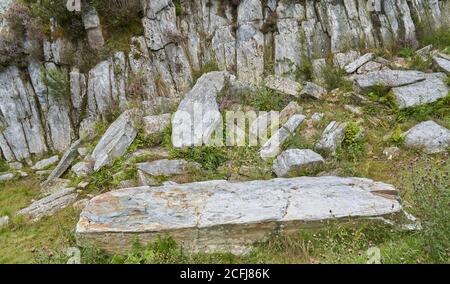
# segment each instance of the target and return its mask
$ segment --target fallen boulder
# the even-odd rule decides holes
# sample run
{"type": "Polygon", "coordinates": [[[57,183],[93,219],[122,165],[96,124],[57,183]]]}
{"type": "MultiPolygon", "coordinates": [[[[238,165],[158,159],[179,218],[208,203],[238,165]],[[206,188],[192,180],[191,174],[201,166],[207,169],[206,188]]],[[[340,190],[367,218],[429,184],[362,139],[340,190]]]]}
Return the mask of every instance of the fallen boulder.
{"type": "Polygon", "coordinates": [[[167,113],[169,114],[153,115],[147,116],[143,118],[144,126],[144,133],[147,135],[160,134],[169,124],[170,126],[171,114],[167,113]]]}
{"type": "Polygon", "coordinates": [[[45,216],[51,216],[57,212],[63,209],[75,201],[78,195],[74,188],[65,188],[53,194],[41,199],[34,202],[28,207],[21,210],[17,212],[17,215],[23,215],[28,217],[33,221],[37,221],[45,216]]]}
{"type": "Polygon", "coordinates": [[[436,101],[441,98],[447,96],[450,89],[444,81],[446,76],[441,73],[435,73],[433,74],[426,74],[426,79],[409,85],[393,88],[392,91],[397,102],[398,107],[401,109],[431,103],[436,101]]]}
{"type": "Polygon", "coordinates": [[[324,150],[332,153],[333,154],[335,153],[337,148],[343,140],[345,135],[345,131],[347,124],[334,121],[331,121],[325,129],[319,141],[316,143],[315,148],[320,150],[324,150]]]}
{"type": "Polygon", "coordinates": [[[391,185],[362,178],[347,178],[328,176],[318,177],[281,178],[263,181],[231,182],[220,180],[182,184],[167,185],[158,187],[141,187],[116,190],[94,197],[83,210],[76,228],[77,243],[81,246],[95,246],[112,253],[122,253],[127,251],[137,238],[143,245],[153,242],[160,236],[169,234],[186,250],[200,252],[228,251],[238,254],[248,251],[249,246],[258,241],[264,241],[269,234],[279,230],[288,233],[298,232],[298,229],[311,223],[318,224],[324,220],[351,217],[371,217],[382,216],[399,212],[402,208],[396,197],[396,189],[391,185]]]}
{"type": "Polygon", "coordinates": [[[293,175],[303,171],[313,170],[324,164],[324,160],[322,156],[313,151],[309,149],[288,149],[280,154],[275,160],[273,164],[273,170],[278,177],[285,177],[293,175]]]}
{"type": "Polygon", "coordinates": [[[164,160],[151,161],[153,162],[139,163],[137,164],[137,168],[147,174],[154,176],[164,176],[179,175],[188,173],[194,170],[200,169],[201,165],[197,163],[193,162],[189,162],[184,160],[172,160],[162,159],[164,160]]]}
{"type": "Polygon", "coordinates": [[[41,160],[35,163],[35,165],[31,167],[31,169],[36,170],[43,170],[57,163],[59,159],[60,158],[56,155],[49,158],[41,160]]]}
{"type": "Polygon", "coordinates": [[[445,151],[450,145],[450,131],[446,128],[441,126],[435,122],[431,120],[423,122],[416,125],[404,133],[405,141],[405,145],[409,147],[418,148],[423,148],[424,152],[431,154],[445,151]]]}
{"type": "Polygon", "coordinates": [[[426,74],[422,72],[417,71],[413,71],[393,70],[387,69],[385,70],[375,71],[362,74],[352,75],[352,79],[356,82],[357,86],[363,90],[369,90],[375,86],[396,87],[412,84],[426,79],[426,74]]]}
{"type": "Polygon", "coordinates": [[[306,117],[304,115],[296,114],[291,116],[287,122],[271,136],[271,138],[261,147],[260,151],[260,155],[263,160],[268,160],[268,159],[276,157],[281,150],[281,147],[283,143],[289,136],[293,134],[306,117]]]}
{"type": "Polygon", "coordinates": [[[324,88],[314,83],[310,82],[305,82],[303,89],[301,92],[301,95],[305,95],[316,99],[320,99],[325,95],[327,94],[327,90],[324,88]]]}
{"type": "Polygon", "coordinates": [[[3,181],[8,181],[14,179],[15,175],[13,173],[5,172],[4,173],[0,173],[0,182],[3,181]]]}
{"type": "Polygon", "coordinates": [[[284,94],[289,95],[296,97],[300,97],[300,92],[302,89],[302,85],[299,83],[295,81],[288,78],[270,75],[265,78],[265,86],[270,89],[277,91],[284,94]]]}
{"type": "Polygon", "coordinates": [[[375,58],[375,54],[373,53],[368,53],[360,57],[354,61],[348,64],[344,67],[344,70],[349,74],[354,73],[359,68],[362,66],[375,58]]]}
{"type": "Polygon", "coordinates": [[[433,56],[433,61],[436,66],[443,71],[448,74],[450,74],[450,60],[448,60],[444,58],[437,56],[433,56]]]}
{"type": "Polygon", "coordinates": [[[132,117],[131,117],[133,110],[129,110],[121,114],[117,120],[113,122],[103,135],[93,151],[91,157],[94,162],[94,171],[97,171],[104,166],[110,164],[114,159],[123,155],[134,140],[137,134],[137,132],[133,124],[132,117]]]}
{"type": "Polygon", "coordinates": [[[180,103],[177,110],[173,116],[172,121],[172,142],[173,146],[178,148],[192,146],[199,146],[208,143],[213,133],[222,121],[222,119],[216,99],[217,95],[225,88],[230,79],[230,75],[226,72],[215,71],[203,75],[198,79],[192,90],[188,92],[180,103]]]}
{"type": "Polygon", "coordinates": [[[74,160],[78,154],[78,149],[83,140],[80,139],[76,141],[69,147],[61,158],[58,164],[55,168],[49,175],[47,179],[43,182],[41,186],[44,188],[47,184],[51,183],[53,179],[59,178],[71,165],[74,160]]]}

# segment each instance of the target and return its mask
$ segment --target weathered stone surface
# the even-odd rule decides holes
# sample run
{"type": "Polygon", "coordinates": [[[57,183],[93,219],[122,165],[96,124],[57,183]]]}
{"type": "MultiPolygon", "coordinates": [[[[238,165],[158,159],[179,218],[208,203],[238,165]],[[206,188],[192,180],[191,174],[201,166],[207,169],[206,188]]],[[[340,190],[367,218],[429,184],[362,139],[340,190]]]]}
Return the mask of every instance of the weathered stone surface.
{"type": "Polygon", "coordinates": [[[325,95],[327,94],[327,90],[324,88],[314,83],[310,82],[305,82],[303,88],[303,89],[300,94],[303,95],[305,95],[316,99],[320,99],[325,95]]]}
{"type": "Polygon", "coordinates": [[[429,45],[420,49],[415,52],[416,55],[421,57],[423,60],[427,60],[430,56],[432,49],[433,49],[433,45],[429,45]]]}
{"type": "Polygon", "coordinates": [[[9,216],[1,216],[0,219],[0,229],[7,227],[9,224],[9,216]]]}
{"type": "Polygon", "coordinates": [[[352,62],[353,62],[359,58],[360,57],[360,53],[359,51],[351,50],[351,51],[344,53],[338,53],[334,55],[333,61],[334,65],[343,69],[345,68],[345,66],[352,62]]]}
{"type": "Polygon", "coordinates": [[[146,135],[149,135],[161,133],[168,125],[170,125],[171,118],[171,114],[160,114],[162,115],[157,115],[147,116],[143,118],[144,126],[144,131],[146,135]]]}
{"type": "Polygon", "coordinates": [[[320,165],[324,164],[324,160],[322,156],[309,149],[288,149],[280,154],[275,160],[273,164],[273,170],[278,177],[286,177],[299,172],[317,169],[320,165]]]}
{"type": "Polygon", "coordinates": [[[334,121],[331,121],[325,129],[319,141],[316,143],[315,148],[320,150],[324,150],[330,152],[334,154],[337,148],[340,144],[344,138],[346,126],[346,123],[342,123],[334,121]]]}
{"type": "Polygon", "coordinates": [[[138,169],[150,175],[155,176],[167,176],[185,174],[201,168],[200,164],[194,162],[190,162],[183,160],[169,160],[165,159],[163,160],[159,160],[151,162],[142,163],[138,163],[137,166],[138,169]]]}
{"type": "Polygon", "coordinates": [[[421,122],[404,133],[405,141],[405,145],[409,147],[419,148],[423,148],[424,152],[431,154],[445,151],[450,145],[450,130],[443,127],[431,120],[429,121],[421,122]]]}
{"type": "Polygon", "coordinates": [[[63,209],[76,200],[78,194],[76,193],[74,188],[65,188],[51,195],[34,202],[28,207],[21,210],[17,212],[17,215],[25,215],[33,221],[37,221],[46,216],[51,216],[59,211],[63,209]]]}
{"type": "Polygon", "coordinates": [[[448,74],[450,74],[450,60],[448,60],[444,58],[437,56],[433,56],[433,61],[437,67],[443,71],[448,74]]]}
{"type": "Polygon", "coordinates": [[[53,171],[52,170],[45,182],[41,185],[44,186],[50,183],[53,179],[58,178],[69,168],[76,157],[77,155],[77,150],[80,145],[82,141],[83,140],[76,140],[63,155],[60,160],[60,161],[53,171]]]}
{"type": "Polygon", "coordinates": [[[288,78],[270,75],[265,78],[265,86],[270,89],[289,95],[296,97],[300,97],[300,92],[303,88],[301,84],[295,81],[288,78]]]}
{"type": "Polygon", "coordinates": [[[353,78],[361,89],[366,90],[378,85],[389,87],[398,87],[406,85],[415,83],[419,81],[425,80],[427,75],[425,73],[417,71],[390,70],[389,70],[387,69],[378,71],[370,72],[363,74],[354,75],[353,78]]]}
{"type": "Polygon", "coordinates": [[[85,162],[81,161],[72,166],[71,170],[76,176],[81,177],[85,177],[90,175],[93,171],[93,163],[91,162],[85,162]]]}
{"type": "Polygon", "coordinates": [[[218,106],[216,99],[217,95],[222,91],[230,77],[229,73],[216,71],[205,74],[199,78],[197,82],[190,92],[189,91],[180,103],[178,109],[173,116],[172,121],[172,143],[174,147],[197,146],[208,143],[213,133],[222,121],[218,106]]]}
{"type": "Polygon", "coordinates": [[[92,152],[91,157],[94,162],[94,171],[97,171],[104,166],[110,164],[114,159],[123,155],[134,140],[137,134],[135,127],[133,126],[132,115],[135,111],[132,109],[121,114],[110,126],[106,131],[92,152]]]}
{"type": "Polygon", "coordinates": [[[425,74],[425,80],[405,86],[394,88],[392,90],[398,105],[401,109],[415,106],[420,105],[431,103],[437,100],[446,96],[450,90],[450,89],[444,81],[446,77],[444,74],[438,73],[433,74],[425,74]]]}
{"type": "Polygon", "coordinates": [[[268,141],[261,147],[260,151],[260,155],[262,159],[267,160],[276,156],[281,150],[282,143],[291,135],[292,135],[305,118],[305,115],[296,114],[291,116],[287,122],[283,126],[283,127],[276,131],[268,141]]]}
{"type": "Polygon", "coordinates": [[[344,67],[344,70],[349,74],[354,73],[359,68],[362,66],[375,58],[375,54],[373,53],[368,53],[360,57],[354,61],[348,64],[344,67]]]}
{"type": "Polygon", "coordinates": [[[311,116],[311,120],[315,122],[319,122],[323,119],[324,115],[323,113],[315,113],[311,116]]]}
{"type": "Polygon", "coordinates": [[[19,170],[23,168],[23,164],[20,162],[10,162],[12,163],[8,163],[9,168],[17,170],[19,170]]]}
{"type": "Polygon", "coordinates": [[[218,251],[230,251],[234,253],[242,253],[250,245],[257,241],[262,241],[271,233],[280,228],[286,233],[297,232],[301,223],[348,217],[373,217],[396,213],[402,209],[399,201],[394,198],[386,198],[396,194],[395,188],[391,185],[362,178],[344,178],[328,176],[326,177],[306,177],[230,183],[226,181],[212,181],[184,184],[179,184],[156,187],[141,187],[112,191],[93,198],[81,213],[76,229],[77,243],[82,246],[93,245],[113,253],[120,253],[128,250],[136,237],[144,244],[154,241],[159,235],[169,234],[187,250],[207,252],[218,251]]]}
{"type": "Polygon", "coordinates": [[[45,140],[45,133],[41,123],[39,111],[34,92],[31,83],[22,79],[19,69],[14,66],[10,66],[0,73],[0,146],[3,156],[7,161],[22,160],[29,162],[32,154],[41,155],[45,153],[48,149],[45,140]]]}
{"type": "Polygon", "coordinates": [[[369,61],[369,62],[363,65],[359,68],[358,68],[357,72],[358,74],[362,74],[370,72],[377,71],[381,70],[383,66],[382,64],[374,61],[369,61]]]}
{"type": "Polygon", "coordinates": [[[0,181],[6,181],[14,179],[15,175],[12,173],[0,173],[0,181]]]}
{"type": "Polygon", "coordinates": [[[41,160],[35,163],[35,165],[31,167],[34,170],[42,170],[47,168],[55,164],[59,161],[59,159],[58,155],[56,155],[49,158],[41,160]]]}
{"type": "Polygon", "coordinates": [[[57,192],[65,188],[69,187],[70,181],[71,180],[59,178],[55,178],[50,182],[42,186],[41,187],[41,192],[45,194],[45,195],[49,195],[57,192]]]}
{"type": "Polygon", "coordinates": [[[82,210],[86,207],[89,202],[89,199],[85,198],[86,199],[81,199],[77,201],[74,203],[73,203],[72,207],[77,210],[82,210]]]}

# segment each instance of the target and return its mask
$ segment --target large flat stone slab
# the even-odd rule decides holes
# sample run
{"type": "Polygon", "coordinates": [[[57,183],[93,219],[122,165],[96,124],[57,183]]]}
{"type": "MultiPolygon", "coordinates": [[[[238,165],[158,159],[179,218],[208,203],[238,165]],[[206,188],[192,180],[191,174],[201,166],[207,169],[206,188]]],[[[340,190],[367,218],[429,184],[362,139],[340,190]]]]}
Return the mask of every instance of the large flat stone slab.
{"type": "Polygon", "coordinates": [[[426,74],[426,79],[409,85],[393,88],[392,91],[400,109],[426,104],[434,102],[448,95],[450,89],[444,81],[446,77],[443,73],[434,73],[432,74],[426,74]]]}
{"type": "Polygon", "coordinates": [[[406,70],[408,71],[400,70],[388,70],[383,70],[370,72],[363,74],[353,75],[351,78],[355,80],[357,86],[363,90],[369,90],[375,86],[398,87],[415,83],[426,79],[426,74],[422,72],[418,71],[406,70]]]}
{"type": "Polygon", "coordinates": [[[143,187],[122,189],[102,194],[92,199],[82,212],[76,228],[77,243],[82,246],[93,245],[112,253],[124,252],[128,250],[137,236],[142,244],[154,241],[160,235],[169,234],[186,249],[193,251],[228,251],[239,253],[255,242],[264,240],[269,233],[281,228],[286,232],[296,232],[306,223],[338,218],[353,217],[366,217],[381,216],[398,212],[402,209],[399,202],[394,196],[397,190],[391,185],[362,178],[345,178],[329,176],[327,177],[312,177],[282,178],[270,180],[233,183],[221,180],[182,184],[174,184],[157,187],[143,187]]]}

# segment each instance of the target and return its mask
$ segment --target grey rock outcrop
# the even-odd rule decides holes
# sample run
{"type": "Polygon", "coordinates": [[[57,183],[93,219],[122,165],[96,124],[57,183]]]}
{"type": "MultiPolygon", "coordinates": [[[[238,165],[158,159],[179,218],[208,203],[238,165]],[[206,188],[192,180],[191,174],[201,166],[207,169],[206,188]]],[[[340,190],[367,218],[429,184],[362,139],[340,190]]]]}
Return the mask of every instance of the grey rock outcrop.
{"type": "Polygon", "coordinates": [[[349,74],[356,72],[360,67],[367,63],[375,58],[375,54],[373,53],[368,53],[360,57],[356,60],[348,64],[344,67],[344,70],[349,74]]]}
{"type": "Polygon", "coordinates": [[[302,171],[314,170],[318,168],[319,166],[324,164],[324,160],[322,156],[309,149],[288,149],[280,154],[275,160],[273,164],[273,170],[278,177],[286,177],[298,173],[302,171]]]}
{"type": "Polygon", "coordinates": [[[11,180],[15,178],[15,174],[7,172],[8,173],[0,173],[0,181],[7,181],[11,180]]]}
{"type": "Polygon", "coordinates": [[[76,228],[77,243],[81,246],[94,245],[111,253],[119,253],[127,251],[137,236],[142,244],[152,243],[160,234],[170,234],[178,244],[190,251],[212,252],[229,251],[237,254],[245,252],[253,243],[264,240],[276,230],[281,228],[286,233],[297,232],[300,224],[347,217],[359,218],[390,215],[401,211],[400,202],[394,198],[386,198],[396,194],[395,188],[391,185],[362,178],[344,178],[329,176],[327,177],[305,177],[286,179],[282,178],[264,181],[253,181],[232,183],[220,180],[183,184],[168,185],[157,187],[144,187],[124,189],[109,192],[93,198],[83,210],[76,228]]]}
{"type": "Polygon", "coordinates": [[[425,80],[427,75],[425,73],[417,71],[390,70],[381,70],[379,71],[369,72],[365,74],[359,74],[352,77],[356,82],[357,85],[363,90],[369,90],[375,86],[398,87],[407,85],[415,83],[421,81],[425,80]]]}
{"type": "Polygon", "coordinates": [[[303,86],[299,83],[295,81],[288,78],[274,76],[270,75],[265,78],[265,86],[270,89],[277,91],[284,94],[289,95],[296,97],[300,97],[300,91],[302,90],[303,86]]]}
{"type": "Polygon", "coordinates": [[[417,148],[421,148],[427,153],[431,154],[445,151],[450,145],[450,130],[443,127],[431,120],[429,121],[421,122],[410,129],[404,133],[405,141],[405,145],[409,147],[417,148]]]}
{"type": "Polygon", "coordinates": [[[443,58],[438,55],[434,55],[436,56],[433,56],[433,61],[437,67],[443,71],[448,74],[450,74],[450,60],[443,58]]]}
{"type": "Polygon", "coordinates": [[[323,87],[311,82],[305,82],[304,87],[303,85],[303,90],[301,91],[301,95],[305,95],[316,99],[320,99],[327,94],[327,90],[324,88],[323,87]]]}
{"type": "Polygon", "coordinates": [[[162,132],[169,124],[170,126],[171,118],[171,114],[160,114],[162,115],[157,115],[147,116],[143,118],[144,126],[144,133],[147,135],[157,134],[162,132]]]}
{"type": "Polygon", "coordinates": [[[87,162],[81,161],[72,166],[71,170],[76,176],[81,177],[86,177],[90,175],[93,171],[93,163],[91,162],[87,162]]]}

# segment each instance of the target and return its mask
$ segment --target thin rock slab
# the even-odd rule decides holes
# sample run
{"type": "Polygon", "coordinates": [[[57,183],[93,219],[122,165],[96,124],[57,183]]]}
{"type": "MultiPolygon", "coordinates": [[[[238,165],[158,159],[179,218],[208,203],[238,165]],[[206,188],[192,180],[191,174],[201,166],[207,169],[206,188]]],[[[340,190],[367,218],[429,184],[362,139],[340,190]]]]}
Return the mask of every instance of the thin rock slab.
{"type": "Polygon", "coordinates": [[[333,154],[335,153],[337,148],[340,144],[344,138],[345,134],[345,130],[347,125],[346,123],[342,123],[335,121],[331,121],[325,129],[319,141],[316,143],[315,148],[320,150],[324,150],[332,153],[333,154]]]}
{"type": "Polygon", "coordinates": [[[284,94],[289,95],[296,97],[299,97],[303,87],[301,84],[291,79],[277,76],[270,75],[265,78],[265,86],[270,89],[277,91],[284,94]]]}
{"type": "Polygon", "coordinates": [[[147,174],[154,176],[166,176],[186,174],[194,170],[197,170],[201,168],[200,164],[194,162],[190,162],[183,160],[174,160],[162,159],[164,160],[159,160],[151,162],[141,163],[137,163],[137,168],[147,174]]]}
{"type": "Polygon", "coordinates": [[[168,185],[157,187],[142,187],[116,190],[94,197],[83,210],[76,228],[77,243],[81,246],[95,246],[112,253],[122,253],[128,250],[137,237],[142,244],[152,243],[160,236],[169,234],[185,249],[196,252],[210,252],[229,251],[237,254],[247,251],[249,246],[256,242],[265,240],[270,234],[281,228],[284,233],[297,233],[299,228],[308,224],[318,224],[324,220],[353,217],[376,217],[400,212],[401,206],[395,196],[398,191],[391,185],[362,178],[347,178],[327,176],[321,177],[280,178],[271,180],[242,182],[233,183],[221,180],[181,184],[168,185]]]}
{"type": "Polygon", "coordinates": [[[413,148],[422,148],[425,153],[432,154],[446,151],[447,148],[450,147],[450,130],[442,126],[431,120],[423,122],[416,125],[404,133],[405,141],[405,146],[413,148]]]}
{"type": "Polygon", "coordinates": [[[93,151],[91,157],[94,162],[94,171],[97,171],[106,165],[110,164],[114,159],[123,155],[134,140],[137,134],[137,131],[133,125],[132,116],[135,110],[128,110],[121,114],[117,120],[113,122],[103,135],[93,151]]]}
{"type": "Polygon", "coordinates": [[[278,130],[274,133],[270,139],[261,147],[260,151],[260,155],[263,160],[268,160],[268,159],[276,157],[281,150],[281,147],[283,143],[289,136],[293,134],[306,117],[303,115],[297,114],[290,117],[288,121],[278,130]]]}
{"type": "Polygon", "coordinates": [[[47,168],[55,164],[59,161],[59,159],[58,155],[56,155],[49,158],[38,161],[35,165],[31,167],[31,169],[36,170],[42,170],[47,168]]]}
{"type": "Polygon", "coordinates": [[[397,102],[398,107],[402,109],[422,105],[434,102],[448,95],[450,89],[444,81],[446,77],[443,73],[434,73],[432,74],[426,74],[426,79],[412,84],[400,87],[393,88],[392,91],[397,102]]]}
{"type": "Polygon", "coordinates": [[[443,71],[448,74],[450,74],[450,60],[448,60],[444,58],[437,56],[433,56],[433,61],[436,66],[443,71]]]}
{"type": "Polygon", "coordinates": [[[358,87],[363,90],[369,90],[375,86],[398,87],[415,83],[426,79],[426,74],[422,72],[418,71],[413,71],[393,70],[387,69],[385,70],[375,71],[362,74],[353,75],[351,78],[355,81],[358,87]]]}
{"type": "Polygon", "coordinates": [[[15,174],[7,172],[3,172],[5,173],[0,173],[0,182],[4,181],[8,181],[14,179],[15,175],[15,174]]]}
{"type": "Polygon", "coordinates": [[[63,209],[75,201],[78,195],[74,188],[65,188],[53,194],[34,202],[28,207],[21,210],[17,212],[17,215],[23,215],[29,218],[33,221],[37,221],[46,216],[51,216],[59,211],[63,209]]]}
{"type": "Polygon", "coordinates": [[[285,177],[290,176],[301,171],[312,170],[316,169],[320,166],[324,164],[325,161],[321,155],[309,149],[288,149],[280,154],[275,160],[273,164],[273,170],[278,177],[285,177]]]}
{"type": "Polygon", "coordinates": [[[354,61],[346,65],[344,68],[347,74],[350,74],[355,72],[362,66],[375,58],[375,54],[373,53],[368,53],[360,57],[354,61]]]}
{"type": "Polygon", "coordinates": [[[301,90],[301,95],[305,95],[316,99],[320,99],[327,94],[327,90],[324,88],[323,87],[311,82],[305,82],[303,88],[302,92],[301,90]]]}

